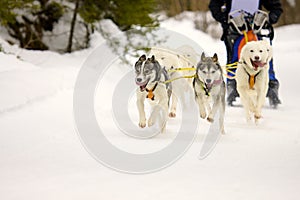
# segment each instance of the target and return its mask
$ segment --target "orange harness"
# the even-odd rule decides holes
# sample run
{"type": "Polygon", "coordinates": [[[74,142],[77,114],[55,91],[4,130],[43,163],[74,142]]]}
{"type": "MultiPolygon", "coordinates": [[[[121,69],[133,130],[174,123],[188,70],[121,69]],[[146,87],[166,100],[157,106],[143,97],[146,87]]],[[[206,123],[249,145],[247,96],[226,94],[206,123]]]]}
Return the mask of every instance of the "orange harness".
{"type": "Polygon", "coordinates": [[[260,72],[256,73],[258,74],[252,75],[250,75],[247,71],[249,78],[249,88],[253,90],[254,90],[254,86],[256,77],[260,72]]]}
{"type": "Polygon", "coordinates": [[[257,75],[249,75],[249,85],[250,89],[254,90],[252,89],[254,89],[255,80],[255,76],[257,75]]]}

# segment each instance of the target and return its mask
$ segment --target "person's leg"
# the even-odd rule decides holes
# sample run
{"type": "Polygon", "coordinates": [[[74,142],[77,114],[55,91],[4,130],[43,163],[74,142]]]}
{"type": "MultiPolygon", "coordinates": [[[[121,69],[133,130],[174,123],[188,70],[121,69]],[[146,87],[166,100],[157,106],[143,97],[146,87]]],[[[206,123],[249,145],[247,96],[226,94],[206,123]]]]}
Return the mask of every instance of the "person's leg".
{"type": "Polygon", "coordinates": [[[267,94],[267,96],[269,99],[269,103],[271,107],[277,108],[277,105],[281,103],[281,102],[278,95],[279,83],[275,75],[273,64],[273,58],[270,62],[269,75],[269,86],[267,94]]]}
{"type": "MultiPolygon", "coordinates": [[[[235,34],[229,34],[225,37],[224,42],[226,47],[227,57],[227,64],[230,64],[234,62],[233,59],[233,50],[234,44],[239,35],[235,34]]],[[[238,96],[239,96],[237,91],[236,88],[236,83],[235,79],[231,79],[227,78],[227,104],[231,106],[233,105],[233,103],[238,96]]],[[[228,72],[227,74],[230,76],[234,76],[235,75],[228,72]]],[[[235,69],[230,70],[234,72],[235,72],[235,69]]]]}

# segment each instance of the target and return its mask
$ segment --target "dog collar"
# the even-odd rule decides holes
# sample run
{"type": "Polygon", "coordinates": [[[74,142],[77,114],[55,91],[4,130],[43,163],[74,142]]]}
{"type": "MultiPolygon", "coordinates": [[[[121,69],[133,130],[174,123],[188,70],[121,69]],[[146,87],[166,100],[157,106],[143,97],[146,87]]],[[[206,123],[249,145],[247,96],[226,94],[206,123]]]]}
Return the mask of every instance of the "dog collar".
{"type": "Polygon", "coordinates": [[[146,90],[148,93],[146,97],[147,98],[152,99],[150,100],[154,100],[155,95],[153,94],[155,93],[153,93],[156,88],[158,84],[158,82],[156,82],[156,83],[153,87],[152,89],[147,89],[146,87],[146,90]]]}

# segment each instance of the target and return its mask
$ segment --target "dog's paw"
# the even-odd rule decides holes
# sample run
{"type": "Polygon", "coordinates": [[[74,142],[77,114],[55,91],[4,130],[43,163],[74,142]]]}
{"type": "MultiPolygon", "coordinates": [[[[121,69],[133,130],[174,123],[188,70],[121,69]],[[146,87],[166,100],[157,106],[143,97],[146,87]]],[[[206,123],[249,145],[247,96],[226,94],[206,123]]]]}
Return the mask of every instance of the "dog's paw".
{"type": "Polygon", "coordinates": [[[149,119],[148,122],[148,127],[150,127],[154,125],[154,123],[152,119],[149,119]]]}
{"type": "Polygon", "coordinates": [[[262,117],[262,115],[260,114],[255,114],[254,117],[256,119],[261,119],[262,117]]]}
{"type": "Polygon", "coordinates": [[[214,119],[210,117],[208,117],[207,120],[208,122],[213,123],[214,121],[214,119]]]}
{"type": "Polygon", "coordinates": [[[169,117],[174,118],[176,117],[176,113],[174,112],[170,112],[169,115],[169,117]]]}
{"type": "Polygon", "coordinates": [[[257,126],[259,123],[259,121],[262,117],[262,115],[260,114],[256,114],[254,115],[255,123],[257,126]]]}
{"type": "Polygon", "coordinates": [[[225,135],[225,131],[223,127],[221,130],[221,134],[224,135],[225,135]]]}
{"type": "Polygon", "coordinates": [[[206,112],[200,112],[200,117],[203,119],[205,119],[207,115],[206,116],[206,112]]]}
{"type": "Polygon", "coordinates": [[[146,126],[146,122],[142,121],[143,122],[139,122],[139,124],[138,124],[140,128],[145,128],[146,126]]]}

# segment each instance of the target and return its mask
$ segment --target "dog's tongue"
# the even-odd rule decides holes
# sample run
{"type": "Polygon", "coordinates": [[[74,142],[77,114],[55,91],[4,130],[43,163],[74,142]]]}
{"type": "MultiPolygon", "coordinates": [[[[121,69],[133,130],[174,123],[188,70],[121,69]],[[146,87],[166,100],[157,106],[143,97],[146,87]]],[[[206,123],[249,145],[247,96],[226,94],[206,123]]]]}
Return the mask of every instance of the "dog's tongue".
{"type": "Polygon", "coordinates": [[[142,83],[138,82],[135,83],[140,87],[141,91],[143,91],[146,87],[148,83],[148,81],[146,81],[142,83]]]}
{"type": "Polygon", "coordinates": [[[210,84],[206,83],[207,90],[208,88],[210,91],[211,87],[212,89],[213,83],[208,83],[210,84]]]}
{"type": "Polygon", "coordinates": [[[266,63],[259,61],[252,61],[252,63],[255,68],[260,67],[264,67],[266,63]]]}
{"type": "Polygon", "coordinates": [[[146,86],[147,85],[142,85],[141,87],[140,85],[140,90],[143,91],[145,90],[146,86]]]}

